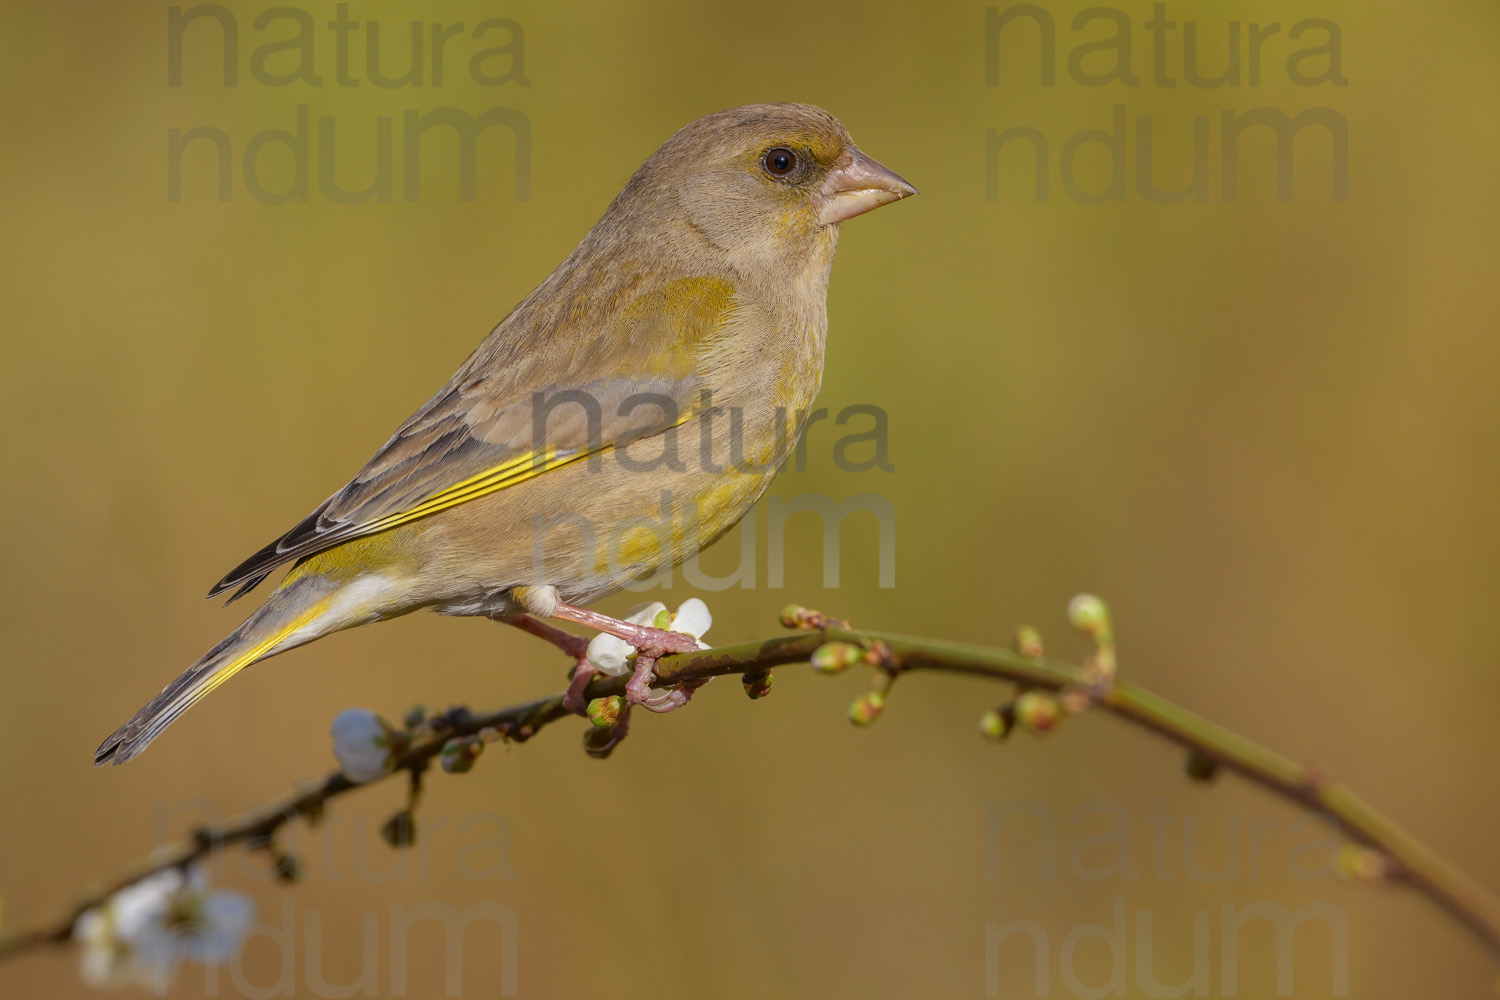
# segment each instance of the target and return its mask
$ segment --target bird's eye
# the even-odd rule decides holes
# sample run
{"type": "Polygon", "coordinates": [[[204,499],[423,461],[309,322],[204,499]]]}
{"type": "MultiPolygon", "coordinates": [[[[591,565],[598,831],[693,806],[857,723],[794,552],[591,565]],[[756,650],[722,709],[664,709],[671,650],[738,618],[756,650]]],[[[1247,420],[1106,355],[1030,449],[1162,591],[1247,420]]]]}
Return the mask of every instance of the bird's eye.
{"type": "Polygon", "coordinates": [[[770,150],[764,155],[762,163],[765,170],[774,177],[781,178],[790,174],[797,167],[797,157],[791,150],[784,147],[777,147],[770,150]]]}

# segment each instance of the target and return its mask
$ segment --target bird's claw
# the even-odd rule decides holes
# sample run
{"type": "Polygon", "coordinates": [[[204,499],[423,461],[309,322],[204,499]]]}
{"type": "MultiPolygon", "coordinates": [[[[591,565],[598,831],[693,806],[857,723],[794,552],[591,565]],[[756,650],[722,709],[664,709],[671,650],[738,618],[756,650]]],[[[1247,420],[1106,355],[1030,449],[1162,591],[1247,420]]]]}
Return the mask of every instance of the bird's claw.
{"type": "Polygon", "coordinates": [[[649,626],[640,626],[636,636],[628,640],[638,651],[636,665],[626,689],[627,702],[657,713],[671,712],[687,704],[693,691],[700,684],[683,684],[663,691],[653,691],[651,686],[655,680],[654,665],[662,656],[696,651],[700,648],[698,640],[693,636],[649,626]]]}
{"type": "Polygon", "coordinates": [[[650,626],[639,626],[639,633],[634,637],[626,640],[638,650],[639,658],[654,661],[667,655],[697,651],[701,648],[699,642],[694,636],[684,633],[674,632],[650,626]]]}
{"type": "Polygon", "coordinates": [[[656,713],[665,713],[673,711],[686,705],[696,690],[707,682],[707,678],[687,680],[668,689],[653,691],[652,685],[656,679],[654,671],[655,659],[642,654],[638,659],[631,677],[626,686],[626,700],[629,705],[637,705],[656,713]]]}

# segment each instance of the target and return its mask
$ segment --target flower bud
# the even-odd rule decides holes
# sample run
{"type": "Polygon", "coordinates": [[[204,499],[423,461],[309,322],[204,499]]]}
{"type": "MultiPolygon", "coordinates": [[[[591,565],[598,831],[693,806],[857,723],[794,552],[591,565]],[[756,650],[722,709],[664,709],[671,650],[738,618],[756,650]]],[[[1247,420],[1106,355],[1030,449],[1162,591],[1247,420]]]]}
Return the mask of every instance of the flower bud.
{"type": "Polygon", "coordinates": [[[1342,878],[1353,881],[1376,882],[1386,880],[1393,870],[1390,858],[1382,852],[1362,845],[1352,844],[1343,844],[1336,853],[1334,860],[1335,871],[1342,878]]]}
{"type": "Polygon", "coordinates": [[[484,749],[484,743],[477,738],[467,737],[450,739],[444,745],[438,757],[442,770],[451,774],[466,773],[471,770],[475,761],[484,749]]]}
{"type": "Polygon", "coordinates": [[[847,629],[851,626],[847,620],[830,617],[816,610],[795,604],[788,604],[781,613],[780,620],[786,628],[805,630],[817,630],[831,628],[847,629]]]}
{"type": "Polygon", "coordinates": [[[408,810],[403,810],[393,815],[382,827],[380,832],[383,840],[394,848],[408,847],[415,843],[416,835],[416,826],[413,814],[408,810]]]}
{"type": "Polygon", "coordinates": [[[1012,648],[1021,655],[1036,659],[1040,658],[1045,654],[1042,639],[1038,630],[1029,626],[1020,626],[1013,635],[1012,648]]]}
{"type": "Polygon", "coordinates": [[[424,706],[420,704],[416,704],[407,712],[403,719],[403,723],[407,729],[413,729],[424,721],[426,717],[426,710],[424,706]]]}
{"type": "Polygon", "coordinates": [[[845,642],[830,642],[823,645],[814,651],[810,659],[811,666],[819,672],[832,675],[840,673],[862,660],[866,652],[858,646],[845,642]]]}
{"type": "Polygon", "coordinates": [[[788,629],[805,629],[810,627],[808,621],[809,609],[797,604],[789,604],[781,612],[779,618],[781,624],[788,629]]]}
{"type": "Polygon", "coordinates": [[[371,711],[357,708],[345,710],[336,717],[330,731],[334,741],[333,752],[343,774],[349,781],[359,784],[378,779],[393,770],[401,742],[395,729],[388,721],[371,711]]]}
{"type": "Polygon", "coordinates": [[[1061,708],[1057,701],[1051,694],[1040,691],[1026,691],[1016,698],[1014,711],[1016,720],[1019,724],[1033,733],[1041,734],[1049,731],[1057,725],[1062,716],[1061,708]]]}
{"type": "Polygon", "coordinates": [[[589,702],[586,709],[588,717],[594,726],[604,729],[612,728],[617,725],[626,707],[626,701],[622,696],[614,695],[594,699],[589,702]]]}
{"type": "Polygon", "coordinates": [[[1010,705],[999,708],[993,709],[981,716],[979,727],[981,734],[986,740],[997,743],[1002,742],[1008,737],[1013,728],[1014,720],[1014,713],[1010,705]]]}
{"type": "Polygon", "coordinates": [[[751,700],[757,700],[769,694],[773,685],[773,674],[768,670],[756,672],[749,672],[742,676],[742,684],[746,694],[751,700]]]}
{"type": "Polygon", "coordinates": [[[848,716],[851,723],[857,726],[864,727],[871,725],[882,713],[885,705],[885,694],[881,691],[871,691],[854,700],[849,709],[848,716]]]}
{"type": "Polygon", "coordinates": [[[1108,636],[1110,629],[1110,617],[1108,607],[1102,599],[1090,594],[1079,594],[1069,602],[1067,611],[1069,619],[1073,626],[1097,641],[1101,635],[1108,636]]]}

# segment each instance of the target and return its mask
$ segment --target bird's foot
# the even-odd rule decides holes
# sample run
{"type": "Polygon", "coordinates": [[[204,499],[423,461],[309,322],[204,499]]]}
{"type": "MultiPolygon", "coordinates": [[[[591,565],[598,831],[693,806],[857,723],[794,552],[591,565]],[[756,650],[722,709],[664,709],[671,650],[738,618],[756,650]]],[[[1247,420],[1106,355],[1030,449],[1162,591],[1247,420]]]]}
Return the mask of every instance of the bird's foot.
{"type": "Polygon", "coordinates": [[[691,652],[700,649],[698,640],[693,636],[647,626],[629,626],[640,631],[639,641],[628,639],[638,650],[636,665],[626,688],[627,703],[640,706],[656,713],[667,713],[687,705],[695,691],[708,681],[706,677],[681,682],[668,689],[653,690],[652,686],[656,679],[655,664],[662,656],[680,652],[691,652]]]}
{"type": "MultiPolygon", "coordinates": [[[[684,682],[666,690],[654,691],[651,686],[656,681],[655,665],[663,656],[696,651],[701,648],[698,639],[691,635],[620,620],[579,607],[559,602],[553,612],[554,617],[579,624],[616,637],[636,650],[636,663],[626,689],[627,704],[640,706],[654,712],[666,713],[687,704],[693,692],[705,682],[701,679],[684,682]]],[[[581,704],[582,686],[575,699],[581,704]]],[[[576,673],[573,684],[579,684],[576,673]]],[[[579,673],[586,668],[581,663],[579,673]]]]}
{"type": "Polygon", "coordinates": [[[632,675],[626,686],[626,699],[628,705],[637,705],[656,713],[665,713],[673,711],[686,705],[696,690],[708,682],[709,678],[698,678],[682,682],[668,689],[653,690],[652,685],[656,679],[654,671],[655,659],[642,654],[638,658],[632,675]]]}

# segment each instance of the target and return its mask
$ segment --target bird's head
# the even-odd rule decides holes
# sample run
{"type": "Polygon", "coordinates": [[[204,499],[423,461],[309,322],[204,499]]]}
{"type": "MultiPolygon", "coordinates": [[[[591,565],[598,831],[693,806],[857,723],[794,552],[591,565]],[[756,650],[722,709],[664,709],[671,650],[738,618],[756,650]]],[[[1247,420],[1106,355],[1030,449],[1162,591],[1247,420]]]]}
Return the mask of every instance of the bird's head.
{"type": "Polygon", "coordinates": [[[840,222],[918,192],[914,186],[861,151],[838,119],[816,106],[801,104],[757,104],[730,109],[699,118],[674,134],[646,161],[619,200],[616,207],[653,214],[664,224],[681,226],[743,266],[786,264],[798,257],[831,254],[840,222]]]}

